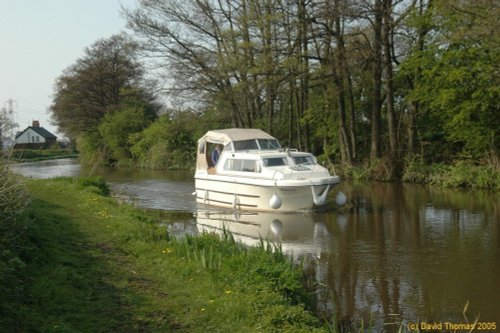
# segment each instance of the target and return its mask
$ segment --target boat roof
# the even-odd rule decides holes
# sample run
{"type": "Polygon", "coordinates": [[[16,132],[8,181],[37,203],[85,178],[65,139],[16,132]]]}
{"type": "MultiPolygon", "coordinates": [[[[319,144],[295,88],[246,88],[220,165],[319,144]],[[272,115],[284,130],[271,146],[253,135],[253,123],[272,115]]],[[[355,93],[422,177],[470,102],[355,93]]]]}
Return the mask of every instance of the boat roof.
{"type": "Polygon", "coordinates": [[[234,141],[240,141],[256,139],[276,139],[267,133],[259,129],[250,129],[234,128],[229,129],[225,129],[208,131],[198,142],[205,141],[220,144],[226,145],[234,141]]]}

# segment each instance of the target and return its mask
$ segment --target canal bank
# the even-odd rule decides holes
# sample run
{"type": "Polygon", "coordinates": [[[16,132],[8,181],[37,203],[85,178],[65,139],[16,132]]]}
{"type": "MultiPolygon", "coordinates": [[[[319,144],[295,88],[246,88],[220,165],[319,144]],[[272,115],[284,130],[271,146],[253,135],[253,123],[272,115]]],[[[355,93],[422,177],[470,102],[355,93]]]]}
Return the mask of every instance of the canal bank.
{"type": "Polygon", "coordinates": [[[481,319],[500,322],[500,290],[497,285],[500,278],[500,203],[495,193],[473,190],[452,190],[418,185],[390,183],[342,183],[341,188],[349,200],[346,208],[340,211],[332,207],[326,211],[309,214],[240,214],[200,211],[191,196],[194,184],[191,172],[142,170],[122,168],[102,168],[88,169],[70,160],[15,165],[15,171],[32,178],[61,176],[102,175],[121,201],[131,202],[140,207],[161,209],[168,215],[174,211],[182,214],[169,224],[171,233],[192,235],[204,231],[223,234],[222,225],[231,230],[239,241],[251,246],[258,245],[261,237],[282,244],[283,250],[297,258],[304,258],[314,263],[310,270],[317,288],[314,294],[317,307],[327,318],[335,317],[343,321],[365,322],[374,321],[377,327],[387,328],[385,323],[404,320],[410,322],[431,321],[463,323],[463,305],[468,304],[469,319],[479,314],[481,319]]]}
{"type": "Polygon", "coordinates": [[[187,237],[182,240],[171,238],[165,227],[141,210],[102,195],[105,187],[102,182],[66,178],[57,180],[32,180],[27,183],[32,199],[30,215],[33,222],[28,230],[30,242],[30,258],[26,262],[24,279],[18,282],[24,284],[24,296],[22,304],[12,304],[13,317],[1,319],[2,331],[85,332],[143,332],[166,331],[197,332],[221,331],[228,332],[280,331],[307,332],[324,330],[317,319],[306,310],[307,296],[302,286],[302,270],[291,265],[289,259],[281,253],[264,248],[249,248],[239,245],[228,235],[224,241],[213,236],[187,237]]]}

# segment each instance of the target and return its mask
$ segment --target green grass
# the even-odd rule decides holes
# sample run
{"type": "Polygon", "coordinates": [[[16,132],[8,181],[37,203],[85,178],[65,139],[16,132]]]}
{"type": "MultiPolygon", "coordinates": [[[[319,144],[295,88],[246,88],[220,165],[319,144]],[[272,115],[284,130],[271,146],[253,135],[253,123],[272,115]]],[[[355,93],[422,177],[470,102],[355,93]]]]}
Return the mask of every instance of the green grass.
{"type": "Polygon", "coordinates": [[[213,235],[175,239],[169,236],[166,230],[142,211],[127,205],[121,205],[111,198],[99,195],[99,183],[78,181],[66,178],[55,180],[33,180],[28,183],[32,198],[32,216],[34,224],[30,231],[32,258],[27,262],[25,300],[20,304],[15,327],[0,327],[1,331],[30,332],[284,332],[327,331],[306,308],[308,299],[301,282],[302,271],[280,252],[263,243],[260,248],[248,248],[236,243],[229,234],[222,240],[213,235]]]}
{"type": "Polygon", "coordinates": [[[79,154],[75,152],[63,149],[18,149],[12,150],[9,154],[9,159],[16,162],[27,162],[47,160],[55,159],[70,158],[76,158],[79,154]]]}

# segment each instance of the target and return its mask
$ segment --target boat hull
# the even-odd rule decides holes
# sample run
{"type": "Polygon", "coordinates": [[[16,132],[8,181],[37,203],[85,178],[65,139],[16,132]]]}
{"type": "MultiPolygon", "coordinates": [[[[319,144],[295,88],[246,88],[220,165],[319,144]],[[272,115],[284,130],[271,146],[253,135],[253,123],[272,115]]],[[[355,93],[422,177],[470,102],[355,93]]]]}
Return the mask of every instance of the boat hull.
{"type": "Polygon", "coordinates": [[[314,180],[293,180],[247,179],[240,177],[236,177],[216,175],[195,176],[195,196],[198,203],[228,208],[246,210],[287,212],[312,210],[326,203],[326,197],[328,193],[338,182],[338,177],[332,177],[314,180]]]}

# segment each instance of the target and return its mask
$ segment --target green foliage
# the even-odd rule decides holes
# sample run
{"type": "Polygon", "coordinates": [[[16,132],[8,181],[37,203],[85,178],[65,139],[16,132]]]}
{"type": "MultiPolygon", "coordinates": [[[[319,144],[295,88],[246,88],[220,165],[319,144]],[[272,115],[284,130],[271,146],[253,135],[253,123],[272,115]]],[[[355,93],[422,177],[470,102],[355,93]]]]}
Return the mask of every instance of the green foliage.
{"type": "Polygon", "coordinates": [[[431,31],[421,45],[409,55],[401,67],[400,75],[412,77],[414,88],[407,92],[407,99],[419,104],[418,126],[423,141],[430,145],[431,161],[448,161],[459,156],[469,156],[480,158],[487,156],[490,151],[498,151],[500,144],[498,133],[500,126],[498,98],[500,98],[500,78],[497,74],[500,60],[500,53],[494,39],[498,39],[498,32],[487,33],[486,21],[492,23],[497,20],[498,6],[492,5],[489,0],[474,2],[464,2],[457,6],[454,1],[437,1],[433,11],[429,10],[428,14],[413,18],[412,24],[419,31],[431,31]],[[439,140],[425,140],[426,134],[443,132],[444,136],[439,140]]]}
{"type": "Polygon", "coordinates": [[[82,134],[77,140],[76,143],[77,149],[79,152],[79,159],[82,164],[92,165],[97,164],[106,164],[108,160],[108,155],[103,147],[102,137],[100,136],[98,132],[90,132],[82,134]]]}
{"type": "Polygon", "coordinates": [[[435,68],[428,73],[426,80],[432,84],[434,93],[426,98],[433,98],[429,103],[430,107],[440,113],[444,121],[444,127],[449,141],[464,144],[463,150],[476,156],[483,156],[485,152],[494,147],[500,147],[500,141],[493,141],[500,126],[498,115],[500,111],[497,102],[500,97],[500,84],[495,84],[491,75],[494,71],[494,67],[500,60],[498,56],[494,58],[490,52],[475,46],[463,45],[448,49],[438,61],[435,68]]]}
{"type": "Polygon", "coordinates": [[[26,282],[29,278],[26,272],[26,266],[31,257],[31,250],[33,246],[28,233],[29,229],[32,225],[28,207],[31,201],[31,198],[25,186],[20,179],[9,171],[4,161],[0,158],[0,293],[1,297],[0,304],[0,331],[8,331],[13,327],[19,319],[19,306],[26,295],[25,292],[26,282]]]}
{"type": "MultiPolygon", "coordinates": [[[[327,161],[338,164],[366,163],[368,178],[385,180],[401,178],[401,160],[419,153],[426,163],[452,163],[458,159],[477,159],[487,163],[486,158],[499,155],[499,114],[500,80],[498,66],[500,62],[498,23],[499,9],[496,0],[456,1],[449,0],[406,2],[395,12],[388,6],[382,6],[380,15],[398,25],[390,26],[390,35],[399,36],[393,39],[371,40],[359,36],[376,36],[385,23],[368,25],[368,21],[376,22],[376,6],[368,6],[364,15],[368,20],[357,20],[338,31],[336,24],[351,20],[359,9],[355,2],[333,3],[322,11],[315,10],[316,2],[307,2],[300,6],[289,6],[279,1],[270,6],[253,0],[246,6],[233,6],[227,1],[216,8],[212,2],[151,0],[125,13],[140,45],[121,35],[97,42],[57,80],[52,113],[61,130],[78,140],[84,162],[132,165],[148,168],[187,168],[193,164],[196,139],[208,129],[235,127],[253,127],[265,129],[289,146],[310,151],[327,161]],[[130,110],[144,110],[147,119],[159,109],[149,91],[154,91],[145,80],[143,67],[136,60],[138,45],[149,55],[168,62],[159,64],[170,71],[160,79],[168,78],[171,96],[186,99],[179,109],[171,110],[148,128],[136,126],[134,115],[130,124],[124,124],[130,110]],[[396,126],[388,125],[393,114],[396,126]],[[372,54],[379,47],[382,54],[372,54]],[[126,127],[133,127],[128,137],[126,127]]],[[[355,178],[364,178],[366,173],[356,166],[352,170],[355,178]]]]}
{"type": "Polygon", "coordinates": [[[47,160],[54,159],[73,158],[78,157],[77,153],[69,150],[63,149],[45,149],[41,150],[21,149],[17,149],[11,151],[9,158],[14,161],[18,162],[35,161],[47,160]]]}
{"type": "Polygon", "coordinates": [[[389,181],[394,181],[394,166],[388,158],[380,158],[372,161],[365,161],[365,163],[361,165],[353,166],[346,166],[341,168],[339,172],[341,176],[345,179],[351,179],[357,181],[370,181],[370,180],[386,182],[389,181]]]}
{"type": "Polygon", "coordinates": [[[157,169],[162,169],[167,167],[170,165],[168,145],[167,146],[168,134],[168,129],[171,123],[169,117],[165,115],[158,117],[158,120],[153,123],[147,128],[140,133],[133,134],[130,138],[130,142],[132,145],[130,150],[133,157],[139,167],[157,169]]]}
{"type": "Polygon", "coordinates": [[[146,91],[143,78],[144,72],[140,63],[136,61],[136,44],[123,35],[115,35],[108,39],[99,40],[85,50],[85,54],[64,72],[58,79],[55,86],[54,101],[51,110],[53,118],[61,131],[65,133],[70,139],[77,139],[84,133],[96,131],[103,117],[108,113],[125,108],[131,104],[130,96],[135,96],[134,100],[138,99],[148,103],[153,99],[146,91]]]}
{"type": "Polygon", "coordinates": [[[51,107],[52,116],[59,129],[69,137],[77,142],[78,149],[81,153],[81,162],[88,164],[113,164],[117,162],[126,165],[132,164],[130,151],[129,136],[136,132],[140,132],[154,120],[159,107],[150,91],[152,87],[144,78],[144,71],[141,64],[136,59],[137,45],[124,35],[117,35],[107,39],[97,41],[91,47],[86,49],[83,57],[79,59],[58,78],[55,86],[54,101],[51,107]]]}
{"type": "Polygon", "coordinates": [[[100,195],[105,196],[110,196],[110,190],[109,186],[106,182],[103,177],[99,176],[90,176],[88,177],[76,177],[78,178],[70,177],[57,177],[53,179],[56,181],[63,181],[69,183],[74,184],[80,189],[100,195]]]}
{"type": "Polygon", "coordinates": [[[110,192],[109,186],[108,185],[102,177],[98,176],[94,177],[83,177],[77,178],[76,182],[78,186],[84,189],[92,191],[94,193],[104,196],[109,196],[110,192]]]}
{"type": "Polygon", "coordinates": [[[439,164],[437,163],[430,165],[424,163],[418,159],[406,161],[405,172],[403,176],[403,181],[415,183],[430,184],[446,187],[459,187],[484,189],[496,191],[500,190],[500,171],[495,166],[477,165],[470,162],[462,161],[457,162],[451,165],[439,164]]]}
{"type": "Polygon", "coordinates": [[[112,113],[108,113],[103,119],[98,128],[99,132],[106,147],[109,152],[111,161],[116,161],[121,165],[129,165],[133,163],[130,160],[132,156],[130,150],[131,146],[130,139],[134,134],[140,132],[149,125],[150,122],[147,118],[144,109],[140,108],[130,108],[132,107],[112,113]]]}
{"type": "Polygon", "coordinates": [[[131,136],[130,141],[132,145],[130,150],[136,164],[140,167],[158,169],[176,168],[185,169],[192,167],[194,161],[196,145],[196,141],[200,134],[198,129],[199,121],[196,115],[188,112],[172,115],[163,115],[142,132],[131,136]]]}

